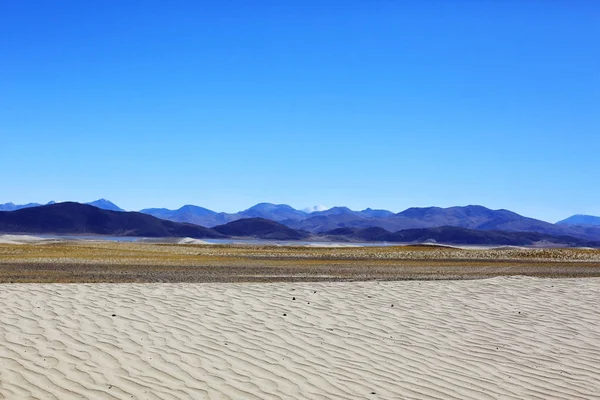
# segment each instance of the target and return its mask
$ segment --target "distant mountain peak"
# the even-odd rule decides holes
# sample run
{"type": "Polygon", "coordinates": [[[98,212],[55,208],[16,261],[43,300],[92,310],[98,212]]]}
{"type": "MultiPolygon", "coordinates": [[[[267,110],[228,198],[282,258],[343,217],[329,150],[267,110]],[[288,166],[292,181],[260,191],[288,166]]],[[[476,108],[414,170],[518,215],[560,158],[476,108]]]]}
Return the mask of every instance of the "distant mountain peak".
{"type": "Polygon", "coordinates": [[[319,212],[324,211],[328,209],[328,207],[321,205],[315,205],[317,206],[307,207],[301,210],[307,213],[319,212]]]}
{"type": "Polygon", "coordinates": [[[250,218],[264,218],[276,221],[295,220],[306,218],[306,213],[302,211],[294,209],[294,208],[286,204],[260,203],[245,210],[235,214],[233,219],[250,218]]]}
{"type": "Polygon", "coordinates": [[[181,207],[177,210],[175,211],[180,212],[185,212],[192,213],[197,216],[204,215],[212,215],[217,213],[213,211],[199,206],[193,205],[189,205],[189,204],[181,207]]]}
{"type": "Polygon", "coordinates": [[[367,208],[367,209],[360,211],[360,214],[366,217],[373,218],[385,218],[394,215],[394,213],[388,210],[378,209],[367,208]]]}
{"type": "Polygon", "coordinates": [[[345,206],[335,206],[331,208],[328,210],[341,211],[352,211],[351,209],[345,206]]]}
{"type": "Polygon", "coordinates": [[[93,206],[102,209],[112,211],[118,211],[122,212],[126,210],[119,207],[110,201],[103,198],[100,199],[86,203],[85,204],[93,206]]]}
{"type": "Polygon", "coordinates": [[[286,204],[277,204],[265,202],[263,202],[255,205],[245,210],[245,211],[258,210],[275,209],[290,210],[299,211],[297,210],[296,210],[292,207],[286,204]]]}
{"type": "Polygon", "coordinates": [[[14,202],[9,202],[4,204],[0,204],[0,211],[14,211],[25,208],[28,208],[40,206],[41,204],[37,203],[17,204],[12,203],[14,202]]]}
{"type": "Polygon", "coordinates": [[[600,226],[600,217],[591,215],[577,214],[572,216],[561,221],[557,222],[557,225],[572,225],[593,226],[600,226]]]}

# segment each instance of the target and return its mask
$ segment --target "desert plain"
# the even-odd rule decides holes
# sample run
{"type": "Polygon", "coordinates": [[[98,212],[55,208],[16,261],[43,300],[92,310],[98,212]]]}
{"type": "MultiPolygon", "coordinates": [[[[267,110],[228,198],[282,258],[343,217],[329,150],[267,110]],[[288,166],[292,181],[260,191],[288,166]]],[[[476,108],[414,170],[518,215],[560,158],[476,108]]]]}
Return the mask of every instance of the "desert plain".
{"type": "Polygon", "coordinates": [[[71,241],[5,235],[0,242],[0,282],[71,283],[109,282],[114,283],[137,282],[247,282],[383,280],[440,279],[470,279],[519,275],[543,277],[600,277],[600,249],[491,247],[465,248],[426,245],[388,246],[353,246],[349,244],[331,244],[326,247],[243,244],[226,245],[204,244],[199,241],[181,239],[181,243],[161,243],[94,241],[85,240],[71,241]]]}
{"type": "Polygon", "coordinates": [[[466,249],[432,246],[356,247],[322,247],[42,241],[4,240],[0,253],[0,398],[13,399],[364,399],[594,399],[600,392],[600,251],[591,249],[466,249]]]}

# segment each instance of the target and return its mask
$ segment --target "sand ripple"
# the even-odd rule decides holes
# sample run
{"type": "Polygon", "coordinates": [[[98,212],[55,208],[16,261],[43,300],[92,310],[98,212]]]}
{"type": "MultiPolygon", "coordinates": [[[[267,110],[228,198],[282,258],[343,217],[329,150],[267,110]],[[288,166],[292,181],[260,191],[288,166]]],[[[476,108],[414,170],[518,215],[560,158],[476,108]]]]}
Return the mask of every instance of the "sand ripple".
{"type": "Polygon", "coordinates": [[[0,398],[84,399],[222,399],[350,399],[365,398],[400,399],[421,398],[454,399],[597,399],[600,392],[600,279],[575,279],[497,278],[477,281],[238,284],[0,284],[0,398]]]}

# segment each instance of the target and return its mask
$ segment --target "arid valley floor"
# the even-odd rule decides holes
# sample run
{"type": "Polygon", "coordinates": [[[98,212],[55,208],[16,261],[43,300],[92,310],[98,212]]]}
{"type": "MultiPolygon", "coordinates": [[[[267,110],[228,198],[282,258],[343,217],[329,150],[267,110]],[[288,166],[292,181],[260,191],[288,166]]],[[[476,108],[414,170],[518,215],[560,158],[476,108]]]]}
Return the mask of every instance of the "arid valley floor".
{"type": "Polygon", "coordinates": [[[0,244],[0,282],[76,283],[99,282],[224,282],[390,280],[433,279],[469,279],[521,275],[543,277],[600,277],[600,249],[526,249],[522,248],[466,249],[436,246],[338,247],[172,244],[126,243],[83,241],[53,241],[24,244],[0,244]]]}
{"type": "Polygon", "coordinates": [[[3,243],[0,249],[0,398],[11,399],[460,399],[594,399],[600,391],[600,251],[581,249],[464,249],[430,246],[384,247],[296,247],[223,245],[37,241],[29,243],[3,243]]]}

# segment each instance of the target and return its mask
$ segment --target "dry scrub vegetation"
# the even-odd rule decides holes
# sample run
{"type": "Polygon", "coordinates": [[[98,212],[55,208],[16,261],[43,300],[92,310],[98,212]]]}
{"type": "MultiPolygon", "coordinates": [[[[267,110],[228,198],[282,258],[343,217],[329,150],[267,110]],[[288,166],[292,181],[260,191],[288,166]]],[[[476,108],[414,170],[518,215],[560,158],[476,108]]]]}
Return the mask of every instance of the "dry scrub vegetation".
{"type": "Polygon", "coordinates": [[[511,275],[524,275],[550,277],[600,276],[600,250],[574,249],[521,249],[515,248],[480,250],[470,250],[433,246],[351,247],[344,248],[259,246],[249,245],[199,245],[98,242],[82,241],[12,245],[0,243],[0,282],[191,282],[359,280],[379,279],[384,280],[417,279],[469,279],[511,275]]]}

